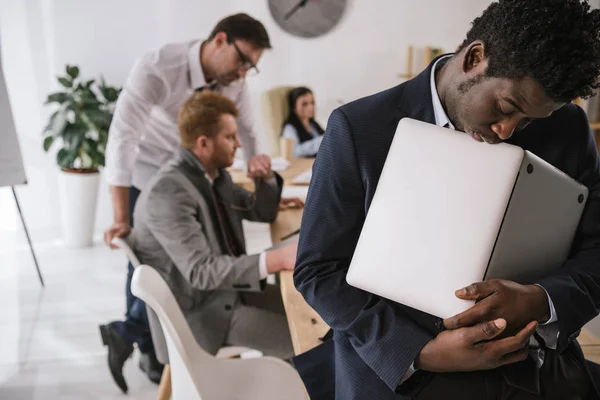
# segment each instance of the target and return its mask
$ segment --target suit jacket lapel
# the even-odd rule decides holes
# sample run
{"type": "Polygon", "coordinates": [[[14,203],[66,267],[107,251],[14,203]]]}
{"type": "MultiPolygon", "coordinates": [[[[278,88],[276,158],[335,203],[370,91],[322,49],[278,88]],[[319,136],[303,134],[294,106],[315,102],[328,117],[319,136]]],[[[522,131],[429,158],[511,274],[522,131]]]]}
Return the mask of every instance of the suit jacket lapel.
{"type": "MultiPolygon", "coordinates": [[[[179,162],[184,173],[197,189],[208,205],[210,215],[213,225],[217,230],[216,234],[218,236],[222,254],[230,254],[231,250],[229,247],[227,237],[218,212],[216,202],[213,191],[213,187],[205,175],[205,170],[195,156],[187,150],[182,148],[179,154],[179,162]]],[[[227,185],[228,178],[225,171],[220,171],[220,176],[214,181],[215,189],[220,196],[223,202],[225,218],[228,223],[236,245],[245,254],[245,248],[241,224],[235,223],[236,219],[231,208],[231,203],[232,194],[231,185],[227,185]]]]}

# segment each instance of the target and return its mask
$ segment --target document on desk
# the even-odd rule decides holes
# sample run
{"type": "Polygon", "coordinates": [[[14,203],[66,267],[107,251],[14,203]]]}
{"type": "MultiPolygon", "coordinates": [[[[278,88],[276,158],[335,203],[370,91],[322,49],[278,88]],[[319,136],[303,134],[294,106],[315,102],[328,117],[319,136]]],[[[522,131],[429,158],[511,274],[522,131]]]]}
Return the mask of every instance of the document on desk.
{"type": "Polygon", "coordinates": [[[243,231],[246,244],[246,250],[247,254],[257,254],[273,246],[272,240],[270,224],[266,223],[243,220],[243,231]]]}
{"type": "Polygon", "coordinates": [[[308,190],[308,186],[284,186],[282,190],[282,192],[281,196],[284,197],[297,197],[303,199],[307,197],[308,190]]]}
{"type": "Polygon", "coordinates": [[[292,178],[292,183],[298,185],[309,185],[312,177],[312,169],[310,169],[303,172],[298,175],[293,179],[292,178]]]}
{"type": "MultiPolygon", "coordinates": [[[[291,163],[284,158],[280,157],[275,158],[271,159],[271,167],[273,171],[278,172],[286,171],[285,170],[290,167],[291,163]]],[[[231,167],[232,170],[242,170],[246,169],[246,165],[244,159],[235,159],[231,167]]]]}

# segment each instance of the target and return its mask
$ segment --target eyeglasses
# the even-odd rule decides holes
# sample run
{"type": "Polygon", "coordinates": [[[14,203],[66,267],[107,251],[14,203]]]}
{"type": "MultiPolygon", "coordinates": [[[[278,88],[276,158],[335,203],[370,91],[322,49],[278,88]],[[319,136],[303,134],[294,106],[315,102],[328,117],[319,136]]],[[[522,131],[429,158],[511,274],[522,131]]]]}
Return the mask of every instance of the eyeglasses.
{"type": "Polygon", "coordinates": [[[247,76],[253,76],[258,75],[259,71],[256,65],[252,63],[251,59],[242,52],[235,42],[228,37],[227,41],[234,47],[238,54],[240,60],[240,64],[239,68],[246,71],[247,76]]]}

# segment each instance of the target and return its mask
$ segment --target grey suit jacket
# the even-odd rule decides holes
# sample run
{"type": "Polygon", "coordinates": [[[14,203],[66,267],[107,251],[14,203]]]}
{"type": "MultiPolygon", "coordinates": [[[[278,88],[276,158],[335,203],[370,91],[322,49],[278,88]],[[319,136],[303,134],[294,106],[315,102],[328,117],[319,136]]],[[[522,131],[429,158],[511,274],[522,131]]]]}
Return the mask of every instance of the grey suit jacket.
{"type": "MultiPolygon", "coordinates": [[[[261,291],[265,284],[259,280],[259,255],[244,255],[236,257],[231,253],[223,226],[220,221],[211,185],[199,160],[188,150],[181,148],[174,158],[160,170],[140,195],[134,210],[136,251],[141,262],[157,269],[172,290],[198,342],[206,351],[215,354],[224,343],[231,316],[231,311],[239,299],[239,291],[261,291]]],[[[276,219],[283,180],[276,174],[276,185],[258,181],[255,195],[233,183],[230,176],[225,170],[221,170],[213,185],[223,202],[225,216],[228,221],[236,248],[245,254],[245,245],[242,228],[242,219],[254,221],[271,222],[276,219]]]]}

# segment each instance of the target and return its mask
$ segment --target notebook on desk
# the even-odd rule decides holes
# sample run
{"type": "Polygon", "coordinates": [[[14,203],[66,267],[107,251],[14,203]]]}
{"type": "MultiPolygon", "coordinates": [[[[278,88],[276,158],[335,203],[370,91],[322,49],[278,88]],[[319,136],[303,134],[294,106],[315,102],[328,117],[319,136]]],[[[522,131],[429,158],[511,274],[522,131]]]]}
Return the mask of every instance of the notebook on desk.
{"type": "Polygon", "coordinates": [[[298,185],[309,185],[312,177],[312,168],[301,173],[292,179],[292,183],[298,185]]]}
{"type": "MultiPolygon", "coordinates": [[[[278,157],[271,159],[271,167],[273,171],[280,172],[284,171],[290,167],[291,163],[287,160],[281,157],[278,157]]],[[[246,163],[244,159],[238,158],[234,160],[234,161],[230,168],[230,169],[235,170],[246,170],[246,163]]]]}
{"type": "Polygon", "coordinates": [[[502,278],[524,283],[532,282],[562,265],[567,258],[588,194],[587,188],[533,154],[518,147],[504,143],[495,145],[477,142],[463,133],[405,118],[399,123],[352,259],[347,277],[348,284],[442,318],[450,317],[472,306],[473,302],[456,299],[455,290],[485,279],[502,278]]]}

